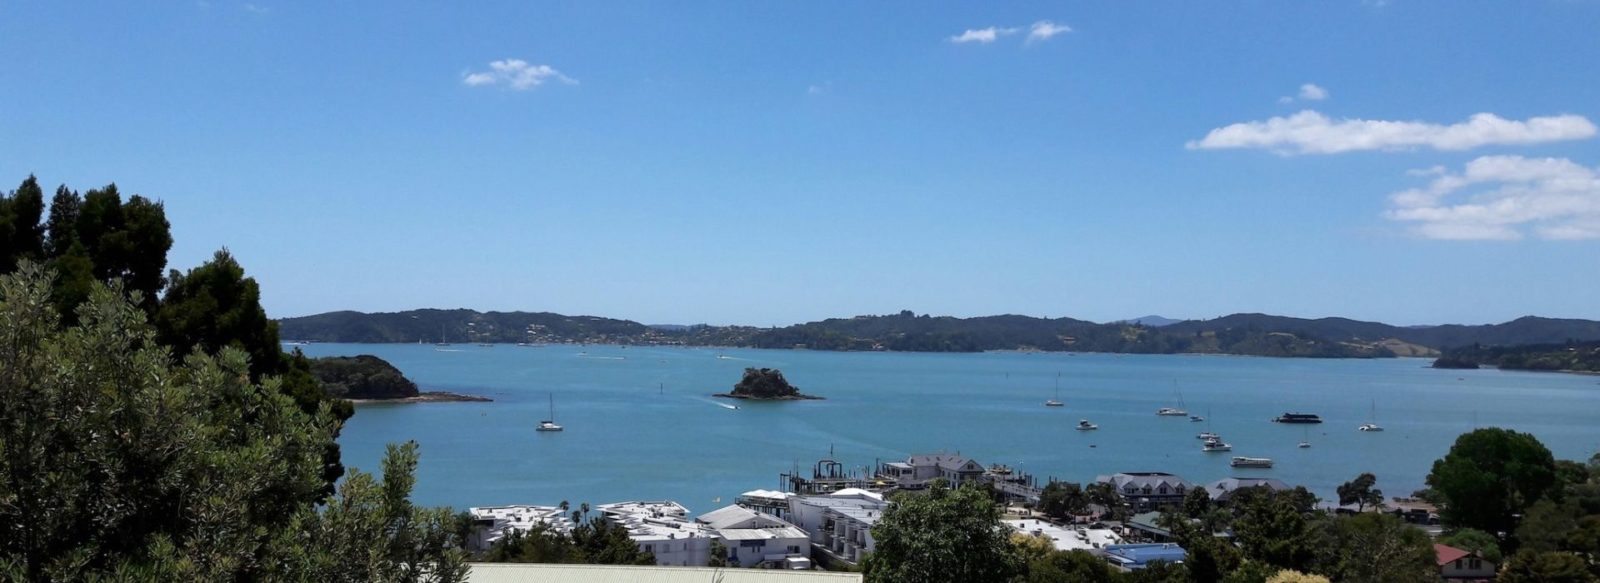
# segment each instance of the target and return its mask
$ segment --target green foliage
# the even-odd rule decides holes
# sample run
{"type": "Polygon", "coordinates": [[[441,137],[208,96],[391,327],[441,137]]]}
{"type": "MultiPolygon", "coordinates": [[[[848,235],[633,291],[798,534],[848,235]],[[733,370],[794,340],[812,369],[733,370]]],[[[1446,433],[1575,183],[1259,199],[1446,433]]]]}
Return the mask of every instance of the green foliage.
{"type": "Polygon", "coordinates": [[[1230,573],[1222,579],[1222,583],[1264,583],[1278,571],[1274,568],[1261,562],[1246,560],[1230,573]]]}
{"type": "MultiPolygon", "coordinates": [[[[442,549],[455,543],[432,529],[449,515],[423,512],[401,519],[415,461],[414,447],[391,456],[382,490],[384,524],[370,528],[348,512],[377,504],[361,489],[372,485],[370,478],[353,476],[337,502],[319,514],[313,504],[324,495],[324,455],[338,422],[326,405],[309,414],[280,392],[275,377],[253,384],[243,352],[227,347],[216,356],[197,352],[175,365],[138,308],[118,288],[96,284],[77,312],[77,325],[63,329],[51,302],[49,278],[38,266],[25,262],[16,273],[0,277],[0,559],[5,579],[26,581],[95,579],[208,580],[245,579],[336,580],[335,572],[319,570],[361,556],[369,566],[384,566],[408,556],[444,576],[452,563],[442,549]],[[319,560],[311,555],[337,539],[349,544],[319,560]]],[[[422,571],[397,567],[405,576],[359,580],[429,580],[422,571]]]]}
{"type": "Polygon", "coordinates": [[[212,260],[185,273],[174,271],[170,274],[171,285],[154,319],[162,342],[181,352],[195,351],[211,353],[228,346],[238,349],[251,356],[251,373],[256,376],[279,373],[285,368],[276,324],[268,318],[260,303],[260,289],[254,278],[246,277],[243,267],[224,249],[215,253],[212,260]]]}
{"type": "Polygon", "coordinates": [[[1052,551],[1027,563],[1028,572],[1023,580],[1029,583],[1098,583],[1120,579],[1120,574],[1103,559],[1082,550],[1064,551],[1056,551],[1052,551]]]}
{"type": "Polygon", "coordinates": [[[1432,583],[1439,579],[1432,542],[1427,534],[1391,515],[1376,513],[1361,513],[1356,515],[1340,516],[1323,523],[1329,534],[1319,550],[1323,553],[1315,571],[1328,576],[1335,581],[1356,583],[1432,583]]]}
{"type": "Polygon", "coordinates": [[[1543,499],[1529,507],[1522,519],[1515,532],[1518,548],[1541,552],[1548,552],[1565,549],[1568,536],[1578,530],[1578,505],[1572,501],[1557,502],[1549,499],[1543,499]]]}
{"type": "Polygon", "coordinates": [[[1004,581],[1023,572],[1024,566],[1012,550],[1006,527],[1000,523],[1000,511],[981,490],[969,486],[951,490],[936,484],[924,493],[898,496],[872,531],[877,547],[863,562],[865,580],[869,582],[974,582],[1004,581]]]}
{"type": "Polygon", "coordinates": [[[39,261],[44,257],[44,228],[39,224],[44,207],[42,190],[34,176],[30,175],[17,189],[8,195],[0,195],[0,273],[10,272],[23,260],[39,261]]]}
{"type": "Polygon", "coordinates": [[[1443,537],[1438,541],[1442,544],[1469,551],[1476,552],[1487,561],[1497,564],[1501,563],[1504,558],[1496,537],[1488,533],[1474,529],[1467,528],[1457,530],[1443,537]]]}
{"type": "Polygon", "coordinates": [[[748,397],[758,399],[771,399],[794,398],[802,396],[798,388],[789,384],[780,370],[767,368],[746,368],[741,379],[733,388],[730,395],[748,397]]]}
{"type": "Polygon", "coordinates": [[[1051,482],[1041,491],[1038,506],[1039,511],[1052,518],[1063,519],[1083,513],[1089,504],[1089,499],[1083,488],[1078,483],[1058,482],[1051,482]]]}
{"type": "Polygon", "coordinates": [[[1598,579],[1589,570],[1584,558],[1572,553],[1564,552],[1540,552],[1525,549],[1517,552],[1501,572],[1497,580],[1501,583],[1593,583],[1598,579]]]}
{"type": "Polygon", "coordinates": [[[1121,494],[1114,485],[1108,482],[1098,482],[1087,485],[1084,490],[1089,503],[1105,507],[1112,520],[1125,520],[1128,515],[1128,509],[1121,494]]]}
{"type": "MultiPolygon", "coordinates": [[[[629,538],[625,528],[608,523],[599,517],[586,518],[587,504],[582,511],[573,511],[572,518],[577,525],[570,534],[564,534],[541,524],[527,531],[513,531],[498,541],[481,558],[488,562],[591,564],[628,565],[654,565],[656,560],[653,554],[642,550],[629,538]]],[[[722,548],[722,561],[726,564],[726,548],[722,548]]]]}
{"type": "Polygon", "coordinates": [[[1193,488],[1185,496],[1182,505],[1183,515],[1188,518],[1195,519],[1203,519],[1208,515],[1212,507],[1212,501],[1208,492],[1203,488],[1193,488]]]}
{"type": "Polygon", "coordinates": [[[308,361],[310,371],[331,397],[348,399],[388,399],[413,397],[418,394],[418,387],[390,363],[374,355],[360,355],[352,357],[324,357],[308,361]]]}
{"type": "Polygon", "coordinates": [[[1573,371],[1600,372],[1600,341],[1595,341],[1591,335],[1588,341],[1513,345],[1507,346],[1485,346],[1477,345],[1450,350],[1434,362],[1434,368],[1476,368],[1481,363],[1508,370],[1573,371]]]}
{"type": "Polygon", "coordinates": [[[1384,500],[1382,491],[1374,488],[1376,481],[1375,475],[1370,473],[1362,473],[1353,480],[1340,485],[1337,489],[1340,506],[1353,504],[1357,505],[1357,512],[1363,512],[1369,507],[1381,508],[1384,500]]]}
{"type": "Polygon", "coordinates": [[[1182,543],[1187,553],[1184,564],[1188,572],[1191,583],[1218,583],[1227,579],[1227,575],[1238,570],[1244,561],[1243,553],[1227,539],[1213,536],[1209,533],[1202,532],[1188,538],[1182,543]]]}
{"type": "Polygon", "coordinates": [[[709,554],[708,567],[721,568],[729,566],[728,559],[728,548],[719,540],[713,540],[710,547],[709,554]]]}
{"type": "Polygon", "coordinates": [[[1515,529],[1517,515],[1539,500],[1550,494],[1556,483],[1554,458],[1548,449],[1531,435],[1498,428],[1485,428],[1461,435],[1447,454],[1435,462],[1427,479],[1428,486],[1438,493],[1444,504],[1441,513],[1443,521],[1450,526],[1472,528],[1492,533],[1509,533],[1515,529]]]}
{"type": "Polygon", "coordinates": [[[1230,496],[1229,509],[1234,517],[1232,526],[1236,540],[1247,557],[1282,569],[1309,570],[1320,548],[1319,531],[1313,523],[1324,515],[1314,514],[1315,498],[1302,488],[1279,492],[1263,487],[1238,489],[1230,496]]]}
{"type": "Polygon", "coordinates": [[[1328,578],[1320,575],[1308,574],[1293,570],[1282,570],[1266,579],[1266,583],[1330,583],[1328,578]]]}

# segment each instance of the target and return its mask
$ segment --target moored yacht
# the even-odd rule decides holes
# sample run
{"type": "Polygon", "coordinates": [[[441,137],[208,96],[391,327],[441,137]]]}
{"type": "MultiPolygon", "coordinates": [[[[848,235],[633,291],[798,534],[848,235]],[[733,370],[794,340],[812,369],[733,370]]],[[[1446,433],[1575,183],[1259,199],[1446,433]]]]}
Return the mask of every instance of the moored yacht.
{"type": "Polygon", "coordinates": [[[1240,468],[1273,468],[1273,461],[1269,458],[1239,457],[1233,457],[1230,466],[1240,468]]]}
{"type": "Polygon", "coordinates": [[[559,432],[564,430],[563,426],[556,424],[553,420],[553,393],[550,397],[550,410],[549,419],[540,421],[535,430],[539,432],[559,432]]]}
{"type": "Polygon", "coordinates": [[[1197,415],[1190,415],[1189,418],[1191,422],[1201,422],[1205,421],[1205,417],[1197,415]]]}
{"type": "Polygon", "coordinates": [[[1319,424],[1323,422],[1321,418],[1317,414],[1289,413],[1287,412],[1272,420],[1274,422],[1280,423],[1301,424],[1319,424]]]}
{"type": "Polygon", "coordinates": [[[1188,415],[1186,411],[1180,408],[1168,407],[1162,407],[1155,413],[1159,416],[1176,416],[1180,417],[1188,415]]]}
{"type": "Polygon", "coordinates": [[[1086,419],[1081,419],[1075,427],[1076,430],[1081,431],[1098,430],[1098,425],[1090,422],[1086,419]]]}
{"type": "Polygon", "coordinates": [[[1383,427],[1375,423],[1375,399],[1373,400],[1371,412],[1369,414],[1369,422],[1363,424],[1358,427],[1358,431],[1369,432],[1379,432],[1384,431],[1383,427]]]}
{"type": "Polygon", "coordinates": [[[1059,387],[1060,373],[1058,372],[1055,383],[1055,391],[1054,398],[1045,401],[1044,405],[1047,407],[1063,407],[1064,403],[1059,400],[1059,387]]]}
{"type": "Polygon", "coordinates": [[[1230,444],[1221,441],[1220,437],[1214,437],[1211,439],[1206,440],[1202,446],[1202,452],[1222,452],[1231,451],[1232,448],[1230,444]]]}
{"type": "Polygon", "coordinates": [[[1202,432],[1196,435],[1196,438],[1202,440],[1210,440],[1217,439],[1220,437],[1218,434],[1208,431],[1202,432]]]}

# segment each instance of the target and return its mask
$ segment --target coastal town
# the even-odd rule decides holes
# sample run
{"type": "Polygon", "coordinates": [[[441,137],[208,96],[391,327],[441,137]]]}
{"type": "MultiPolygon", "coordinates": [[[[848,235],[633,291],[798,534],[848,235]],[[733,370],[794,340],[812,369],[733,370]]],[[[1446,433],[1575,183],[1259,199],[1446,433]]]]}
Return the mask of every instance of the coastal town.
{"type": "MultiPolygon", "coordinates": [[[[1186,499],[1198,495],[1222,505],[1238,494],[1291,492],[1294,487],[1275,478],[1231,477],[1202,484],[1165,472],[1134,471],[1098,476],[1090,486],[1116,494],[1109,503],[1091,503],[1065,518],[1050,517],[1038,510],[1044,490],[1035,477],[998,464],[986,465],[959,453],[939,452],[878,463],[873,471],[847,471],[841,462],[824,458],[806,470],[780,473],[778,490],[756,489],[740,493],[731,504],[695,516],[677,501],[627,501],[601,504],[592,507],[606,523],[625,529],[628,537],[659,566],[694,567],[712,564],[715,546],[725,548],[727,567],[748,569],[858,571],[864,558],[875,550],[874,529],[892,504],[892,494],[922,492],[931,487],[975,486],[991,492],[1004,510],[1002,523],[1016,536],[1038,538],[1057,551],[1086,551],[1120,572],[1140,571],[1158,562],[1181,565],[1188,553],[1162,518],[1163,511],[1183,505],[1186,499]]],[[[561,505],[516,505],[471,507],[472,531],[468,550],[482,553],[507,536],[536,529],[569,534],[576,523],[570,505],[561,505]]],[[[1384,511],[1433,536],[1442,534],[1437,507],[1421,500],[1397,498],[1385,504],[1322,504],[1320,511],[1335,514],[1384,511]]],[[[1497,566],[1476,552],[1437,544],[1439,576],[1448,582],[1493,578],[1497,566]]]]}

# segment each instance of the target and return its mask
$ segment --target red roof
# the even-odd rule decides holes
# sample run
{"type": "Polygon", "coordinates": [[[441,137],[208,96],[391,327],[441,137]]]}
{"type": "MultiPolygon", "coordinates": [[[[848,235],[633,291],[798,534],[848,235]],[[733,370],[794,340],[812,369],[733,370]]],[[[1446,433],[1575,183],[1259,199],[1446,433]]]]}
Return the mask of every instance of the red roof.
{"type": "Polygon", "coordinates": [[[1457,560],[1475,554],[1469,551],[1441,544],[1434,544],[1438,566],[1443,566],[1457,560]]]}

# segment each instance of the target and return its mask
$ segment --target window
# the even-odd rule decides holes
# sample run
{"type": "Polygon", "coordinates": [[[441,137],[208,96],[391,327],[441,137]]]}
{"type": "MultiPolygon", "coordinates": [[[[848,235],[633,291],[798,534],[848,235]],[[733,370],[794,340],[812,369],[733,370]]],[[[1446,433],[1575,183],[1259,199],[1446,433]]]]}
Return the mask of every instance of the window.
{"type": "Polygon", "coordinates": [[[1462,567],[1462,563],[1461,559],[1456,559],[1453,563],[1454,568],[1457,569],[1461,569],[1462,567]]]}
{"type": "Polygon", "coordinates": [[[1478,570],[1482,568],[1482,561],[1477,558],[1470,558],[1469,561],[1469,568],[1473,570],[1478,570]]]}

